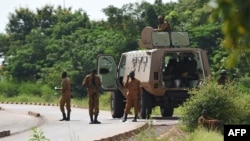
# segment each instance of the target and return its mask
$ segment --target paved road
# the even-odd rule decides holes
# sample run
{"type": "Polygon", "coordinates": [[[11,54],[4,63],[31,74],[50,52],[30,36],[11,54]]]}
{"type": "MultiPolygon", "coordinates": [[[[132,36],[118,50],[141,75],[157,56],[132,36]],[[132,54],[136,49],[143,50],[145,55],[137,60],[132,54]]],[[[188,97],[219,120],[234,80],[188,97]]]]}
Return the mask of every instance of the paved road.
{"type": "Polygon", "coordinates": [[[11,134],[12,135],[0,138],[0,141],[27,141],[31,138],[32,134],[31,127],[37,127],[42,130],[45,137],[52,141],[84,141],[103,140],[110,137],[143,127],[148,123],[159,124],[164,124],[169,125],[176,124],[177,120],[156,120],[158,119],[150,120],[145,120],[139,119],[137,123],[132,122],[132,114],[129,120],[123,124],[122,119],[113,119],[109,111],[101,111],[100,114],[99,119],[103,124],[89,124],[89,118],[87,109],[79,108],[72,108],[71,121],[58,121],[62,118],[58,106],[47,106],[31,105],[9,104],[0,104],[1,109],[0,112],[1,117],[0,124],[0,132],[10,130],[11,134]],[[28,114],[30,112],[39,113],[41,117],[36,117],[28,114]]]}

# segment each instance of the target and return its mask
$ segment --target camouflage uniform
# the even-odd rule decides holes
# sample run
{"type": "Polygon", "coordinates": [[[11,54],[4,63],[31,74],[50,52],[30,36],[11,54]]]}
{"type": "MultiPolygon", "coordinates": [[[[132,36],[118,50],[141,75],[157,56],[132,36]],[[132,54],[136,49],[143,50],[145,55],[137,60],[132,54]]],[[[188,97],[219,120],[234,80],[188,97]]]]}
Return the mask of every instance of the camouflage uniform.
{"type": "Polygon", "coordinates": [[[91,74],[87,75],[84,79],[82,83],[83,86],[87,87],[88,95],[89,101],[88,99],[89,109],[89,113],[91,121],[91,123],[96,123],[98,122],[97,119],[96,119],[99,113],[99,87],[100,87],[102,83],[101,82],[100,77],[94,74],[91,74]],[[95,115],[95,119],[93,122],[93,115],[95,115]]]}

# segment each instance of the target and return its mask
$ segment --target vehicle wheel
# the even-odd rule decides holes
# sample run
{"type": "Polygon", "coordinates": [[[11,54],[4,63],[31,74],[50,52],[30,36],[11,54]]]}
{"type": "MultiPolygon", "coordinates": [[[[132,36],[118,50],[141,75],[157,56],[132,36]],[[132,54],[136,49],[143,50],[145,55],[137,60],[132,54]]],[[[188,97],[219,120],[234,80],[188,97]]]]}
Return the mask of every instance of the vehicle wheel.
{"type": "Polygon", "coordinates": [[[148,119],[150,117],[152,110],[152,98],[150,94],[144,89],[141,91],[143,91],[141,100],[140,101],[140,110],[139,114],[141,119],[148,119]]]}
{"type": "Polygon", "coordinates": [[[174,109],[172,105],[167,103],[165,103],[163,107],[162,105],[160,108],[162,117],[172,117],[173,115],[174,109]]]}
{"type": "Polygon", "coordinates": [[[125,104],[126,104],[125,102],[125,98],[119,90],[114,90],[116,91],[111,92],[110,104],[111,108],[111,113],[113,118],[121,118],[123,116],[124,112],[125,104]]]}

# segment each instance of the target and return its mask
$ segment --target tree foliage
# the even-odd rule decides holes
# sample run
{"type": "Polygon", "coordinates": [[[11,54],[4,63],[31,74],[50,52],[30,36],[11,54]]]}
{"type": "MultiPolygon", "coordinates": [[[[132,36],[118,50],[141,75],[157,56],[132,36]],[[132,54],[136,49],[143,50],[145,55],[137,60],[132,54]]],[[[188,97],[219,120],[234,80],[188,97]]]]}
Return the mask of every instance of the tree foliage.
{"type": "Polygon", "coordinates": [[[213,16],[213,20],[216,22],[218,19],[222,19],[223,23],[222,22],[223,25],[222,32],[225,36],[223,43],[223,47],[224,47],[230,51],[230,56],[228,57],[227,66],[228,68],[232,68],[236,66],[240,63],[240,57],[243,57],[242,54],[243,52],[243,56],[247,49],[248,50],[249,50],[250,40],[250,20],[247,20],[250,18],[249,11],[250,5],[250,1],[238,0],[213,0],[211,4],[215,11],[213,16]]]}
{"type": "MultiPolygon", "coordinates": [[[[212,9],[209,0],[199,1],[201,0],[181,0],[177,3],[172,2],[163,4],[162,0],[155,0],[154,5],[144,1],[140,3],[136,2],[126,4],[119,8],[111,5],[103,9],[104,14],[108,17],[106,21],[90,21],[87,13],[81,9],[77,10],[73,12],[71,7],[68,8],[56,7],[49,5],[36,9],[36,11],[32,11],[27,8],[19,8],[10,14],[9,21],[7,25],[6,34],[0,34],[0,51],[5,59],[4,68],[0,71],[9,79],[13,79],[19,81],[30,81],[49,84],[48,85],[53,86],[60,85],[60,75],[62,71],[67,71],[73,82],[76,93],[81,93],[81,82],[84,76],[88,74],[93,67],[94,69],[96,62],[96,55],[106,53],[114,56],[118,63],[121,53],[132,50],[140,49],[137,43],[140,36],[141,30],[146,26],[157,27],[157,16],[162,14],[169,23],[174,31],[188,31],[190,36],[190,47],[207,50],[211,67],[214,73],[220,69],[224,68],[226,61],[219,61],[228,59],[227,55],[233,50],[240,48],[236,53],[242,53],[242,48],[246,49],[249,41],[248,31],[249,26],[248,22],[243,20],[245,7],[249,4],[244,5],[240,4],[241,0],[236,2],[232,0],[227,1],[223,0],[217,0],[219,5],[217,9],[212,9]],[[230,15],[222,4],[227,3],[230,7],[229,12],[235,11],[240,5],[244,8],[237,11],[238,18],[236,14],[230,15]],[[220,13],[213,24],[208,21],[214,10],[220,13]],[[230,51],[224,50],[223,46],[230,44],[234,46],[230,51]],[[240,19],[234,24],[230,19],[240,19]],[[220,44],[223,39],[228,44],[220,44]]],[[[233,57],[242,60],[235,70],[247,74],[250,70],[244,66],[249,64],[249,60],[246,55],[250,52],[246,52],[240,56],[234,55],[233,57]]]]}

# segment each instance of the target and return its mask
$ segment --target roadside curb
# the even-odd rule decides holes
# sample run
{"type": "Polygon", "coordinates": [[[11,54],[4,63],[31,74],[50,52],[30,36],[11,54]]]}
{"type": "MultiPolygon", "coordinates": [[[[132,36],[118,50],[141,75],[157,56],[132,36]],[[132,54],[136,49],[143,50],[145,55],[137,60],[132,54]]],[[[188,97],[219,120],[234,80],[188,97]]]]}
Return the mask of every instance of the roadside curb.
{"type": "MultiPolygon", "coordinates": [[[[0,100],[0,104],[19,104],[30,105],[34,105],[49,106],[59,106],[59,104],[49,103],[44,103],[30,102],[7,102],[9,101],[1,102],[0,100]]],[[[76,105],[71,105],[71,107],[78,108],[78,106],[76,105]]]]}
{"type": "Polygon", "coordinates": [[[41,116],[40,113],[32,112],[33,111],[28,111],[28,114],[32,116],[39,117],[41,116]]]}
{"type": "Polygon", "coordinates": [[[0,139],[1,137],[10,136],[10,130],[6,130],[8,131],[1,131],[0,134],[0,139]]]}
{"type": "Polygon", "coordinates": [[[150,124],[146,123],[145,124],[138,128],[133,130],[118,134],[110,137],[104,138],[102,138],[98,140],[93,140],[96,141],[116,141],[128,138],[129,137],[134,136],[136,134],[140,133],[140,131],[145,129],[149,127],[149,125],[150,124]]]}
{"type": "MultiPolygon", "coordinates": [[[[12,135],[11,134],[10,130],[5,130],[7,131],[1,131],[0,134],[0,138],[8,136],[12,135]]],[[[0,102],[0,104],[31,104],[29,103],[15,102],[0,102]]],[[[28,111],[28,114],[35,117],[40,117],[41,116],[40,113],[32,112],[33,111],[28,111]]],[[[0,107],[0,110],[4,110],[4,108],[0,107]]],[[[32,105],[34,105],[33,103],[32,105]]]]}

